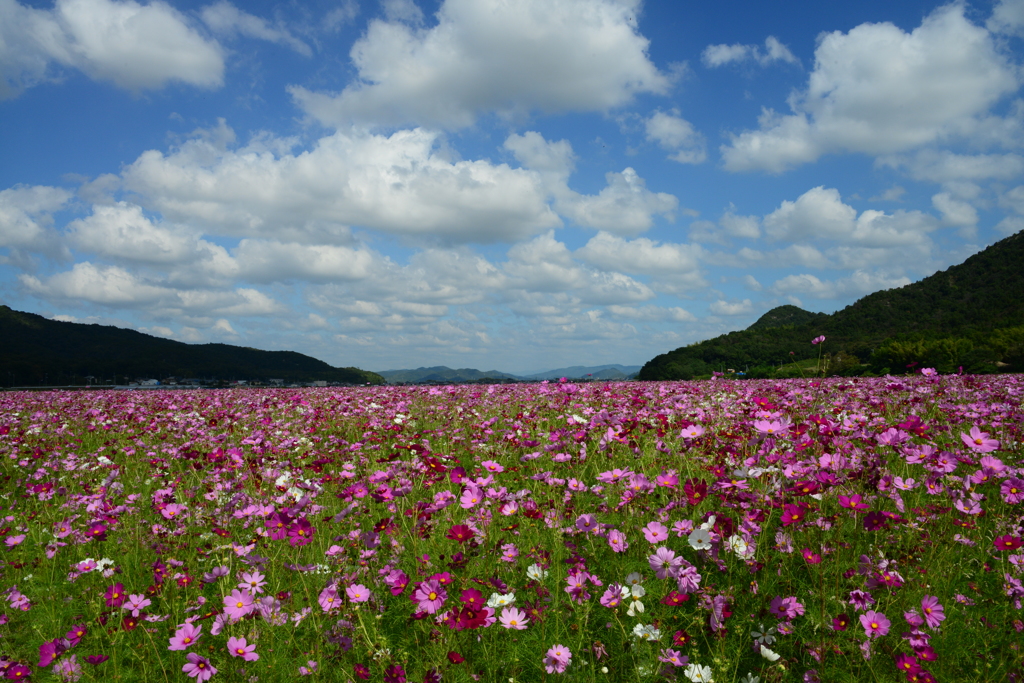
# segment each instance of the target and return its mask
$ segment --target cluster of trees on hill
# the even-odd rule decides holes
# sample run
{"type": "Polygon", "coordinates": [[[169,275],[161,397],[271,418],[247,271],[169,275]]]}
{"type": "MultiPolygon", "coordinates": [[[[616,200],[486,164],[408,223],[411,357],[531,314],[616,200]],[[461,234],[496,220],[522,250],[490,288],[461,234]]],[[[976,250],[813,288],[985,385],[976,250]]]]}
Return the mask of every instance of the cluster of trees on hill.
{"type": "Polygon", "coordinates": [[[0,306],[0,336],[2,352],[0,385],[82,384],[91,377],[100,380],[114,379],[116,383],[126,379],[175,377],[231,380],[280,379],[288,383],[318,381],[354,384],[381,384],[385,380],[377,374],[354,368],[337,368],[317,359],[293,351],[268,351],[223,344],[187,344],[116,327],[53,321],[34,314],[15,311],[6,306],[0,306]]]}
{"type": "Polygon", "coordinates": [[[843,375],[898,373],[930,366],[942,372],[1024,372],[1024,249],[1024,233],[1018,233],[969,258],[965,262],[905,287],[876,292],[833,314],[811,313],[794,306],[782,306],[768,312],[750,327],[657,356],[640,369],[639,380],[689,379],[728,369],[742,370],[750,377],[786,376],[803,372],[801,362],[820,357],[824,374],[843,375]],[[810,340],[823,335],[827,340],[821,347],[812,345],[810,340]]]}

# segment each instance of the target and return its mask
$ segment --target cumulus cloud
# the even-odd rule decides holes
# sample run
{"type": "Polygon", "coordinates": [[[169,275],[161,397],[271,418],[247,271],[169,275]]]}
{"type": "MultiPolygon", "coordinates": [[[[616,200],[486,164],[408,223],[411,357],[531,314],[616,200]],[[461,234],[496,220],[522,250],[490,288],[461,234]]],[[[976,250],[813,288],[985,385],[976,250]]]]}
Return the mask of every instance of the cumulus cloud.
{"type": "Polygon", "coordinates": [[[71,193],[61,188],[45,186],[19,186],[0,191],[0,248],[4,247],[52,253],[59,251],[55,236],[51,234],[52,213],[62,208],[72,197],[71,193]]]}
{"type": "Polygon", "coordinates": [[[910,155],[891,155],[878,159],[878,165],[905,169],[912,178],[939,183],[947,183],[953,181],[976,181],[994,179],[1007,180],[1024,175],[1024,157],[1016,153],[994,154],[960,154],[947,150],[925,149],[910,155]]]}
{"type": "Polygon", "coordinates": [[[745,299],[741,301],[728,301],[720,299],[711,303],[708,308],[714,315],[733,316],[746,315],[753,312],[753,305],[751,299],[745,299]]]}
{"type": "Polygon", "coordinates": [[[779,295],[787,295],[802,294],[821,299],[829,299],[859,297],[876,291],[904,286],[910,284],[910,280],[903,276],[895,276],[880,272],[873,273],[857,270],[851,276],[833,281],[824,281],[813,275],[807,274],[796,274],[787,276],[773,283],[770,290],[779,295]]]}
{"type": "Polygon", "coordinates": [[[640,10],[641,0],[525,0],[513,4],[499,0],[445,0],[436,14],[437,25],[423,30],[403,17],[371,21],[364,36],[354,44],[350,54],[358,79],[339,93],[316,92],[295,85],[289,89],[299,107],[327,126],[344,126],[355,123],[374,126],[427,125],[455,129],[473,124],[479,114],[489,112],[515,116],[532,112],[603,111],[628,104],[637,93],[665,93],[671,81],[647,58],[648,41],[629,20],[640,10]]]}
{"type": "Polygon", "coordinates": [[[76,69],[96,80],[109,82],[131,91],[160,88],[172,80],[204,88],[221,87],[224,73],[223,51],[218,43],[206,39],[195,30],[184,15],[162,1],[141,5],[131,0],[58,0],[52,10],[40,10],[22,5],[15,0],[0,0],[0,97],[14,97],[25,88],[57,77],[56,67],[76,69]]]}
{"type": "Polygon", "coordinates": [[[240,10],[234,5],[226,0],[221,0],[202,9],[200,15],[204,23],[216,34],[227,36],[239,35],[266,41],[287,47],[305,56],[312,56],[312,51],[308,45],[294,36],[283,26],[272,26],[264,19],[240,10]]]}
{"type": "Polygon", "coordinates": [[[1020,72],[996,48],[991,33],[964,18],[964,4],[949,4],[935,10],[910,34],[889,23],[863,24],[846,33],[835,32],[821,36],[815,55],[815,66],[805,90],[790,97],[791,115],[765,110],[759,120],[759,130],[742,132],[721,148],[725,168],[734,171],[762,170],[776,172],[815,160],[824,154],[843,151],[879,155],[897,153],[955,137],[969,137],[990,125],[989,107],[1020,87],[1020,72]]]}
{"type": "Polygon", "coordinates": [[[994,32],[1009,35],[1024,36],[1024,3],[1020,0],[999,0],[995,5],[991,16],[987,23],[987,27],[994,32]]]}
{"type": "Polygon", "coordinates": [[[977,225],[979,218],[977,211],[970,203],[954,198],[949,192],[937,193],[932,198],[932,204],[942,215],[943,222],[947,225],[963,228],[973,229],[977,225]]]}
{"type": "Polygon", "coordinates": [[[874,210],[867,210],[858,215],[856,209],[844,203],[836,189],[819,186],[807,191],[795,201],[784,200],[778,209],[764,217],[763,223],[769,238],[780,240],[801,241],[819,239],[833,240],[865,247],[887,248],[920,245],[928,241],[927,234],[938,227],[938,222],[934,217],[919,211],[900,211],[890,214],[874,210]]]}
{"type": "Polygon", "coordinates": [[[664,148],[673,151],[669,158],[680,163],[699,164],[706,160],[706,143],[704,137],[693,128],[692,124],[679,116],[678,110],[673,110],[669,113],[658,111],[645,121],[646,136],[647,140],[655,142],[664,148]]]}
{"type": "Polygon", "coordinates": [[[344,243],[350,239],[350,224],[403,236],[450,242],[497,242],[518,240],[562,224],[547,202],[547,193],[538,174],[487,161],[450,161],[435,149],[438,133],[417,129],[397,131],[390,136],[339,132],[319,140],[312,149],[297,154],[276,149],[262,140],[236,150],[224,149],[208,140],[192,139],[167,154],[153,149],[144,153],[123,171],[124,187],[138,196],[140,203],[174,221],[201,225],[206,233],[255,238],[264,237],[307,243],[344,243]]]}
{"type": "Polygon", "coordinates": [[[765,47],[763,51],[760,46],[756,45],[735,44],[729,45],[724,44],[710,45],[702,52],[701,58],[703,63],[710,68],[715,68],[727,65],[753,61],[764,67],[779,61],[799,65],[799,61],[786,46],[773,36],[768,36],[765,42],[765,47]]]}

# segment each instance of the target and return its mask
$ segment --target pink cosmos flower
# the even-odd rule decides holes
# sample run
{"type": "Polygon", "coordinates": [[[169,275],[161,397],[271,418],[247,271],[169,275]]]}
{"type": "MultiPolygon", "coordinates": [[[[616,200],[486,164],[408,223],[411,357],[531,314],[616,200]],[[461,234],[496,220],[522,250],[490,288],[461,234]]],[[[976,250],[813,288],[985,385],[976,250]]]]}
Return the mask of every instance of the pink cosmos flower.
{"type": "Polygon", "coordinates": [[[693,424],[687,427],[682,430],[680,436],[686,439],[693,439],[698,438],[705,433],[705,429],[700,425],[693,424]]]}
{"type": "Polygon", "coordinates": [[[609,532],[608,537],[608,542],[613,551],[617,553],[624,552],[629,546],[624,533],[616,529],[609,532]]]}
{"type": "Polygon", "coordinates": [[[922,600],[921,604],[925,621],[928,627],[933,629],[937,629],[940,623],[945,619],[944,608],[939,602],[938,598],[934,596],[925,595],[922,600]]]}
{"type": "Polygon", "coordinates": [[[239,657],[246,661],[254,661],[259,659],[259,654],[255,653],[256,644],[248,644],[245,638],[229,637],[227,643],[227,648],[230,654],[234,657],[239,657]]]}
{"type": "Polygon", "coordinates": [[[460,497],[460,507],[464,509],[471,509],[481,502],[484,496],[478,488],[471,485],[464,490],[460,497]]]}
{"type": "Polygon", "coordinates": [[[790,620],[797,616],[805,614],[805,610],[804,606],[798,602],[796,597],[794,596],[784,598],[780,596],[776,596],[770,603],[770,611],[780,619],[790,620]]]}
{"type": "Polygon", "coordinates": [[[209,660],[195,653],[189,653],[187,656],[188,663],[182,667],[182,671],[190,677],[196,678],[197,682],[201,683],[210,679],[213,675],[217,673],[217,669],[213,667],[209,660]]]}
{"type": "Polygon", "coordinates": [[[342,602],[336,588],[333,584],[325,587],[319,595],[318,602],[324,612],[330,612],[341,607],[342,602]]]}
{"type": "Polygon", "coordinates": [[[226,613],[234,620],[240,619],[251,613],[254,609],[254,598],[248,591],[236,589],[223,599],[226,613]]]}
{"type": "Polygon", "coordinates": [[[5,544],[9,547],[15,547],[21,543],[25,540],[26,536],[25,534],[17,534],[19,535],[12,536],[5,539],[5,544]]]}
{"type": "Polygon", "coordinates": [[[661,542],[667,540],[668,536],[668,528],[664,525],[657,521],[653,521],[641,529],[646,539],[652,544],[661,542]]]}
{"type": "Polygon", "coordinates": [[[572,655],[568,647],[556,644],[548,650],[543,661],[545,668],[548,673],[563,673],[571,662],[572,655]]]}
{"type": "Polygon", "coordinates": [[[173,637],[170,638],[168,650],[175,651],[185,650],[194,644],[201,636],[202,626],[196,626],[191,623],[185,623],[178,628],[173,637]]]}
{"type": "Polygon", "coordinates": [[[825,341],[826,337],[824,336],[818,336],[811,341],[812,345],[817,345],[825,341]]]}
{"type": "Polygon", "coordinates": [[[529,620],[526,613],[514,607],[504,607],[498,620],[504,628],[509,629],[521,630],[525,629],[529,620]]]}
{"type": "Polygon", "coordinates": [[[76,655],[73,654],[69,657],[58,661],[53,671],[60,681],[67,683],[74,683],[81,679],[82,669],[76,655]]]}
{"type": "Polygon", "coordinates": [[[596,530],[598,526],[596,518],[591,514],[582,514],[577,519],[575,523],[576,528],[585,532],[591,532],[596,530]]]}
{"type": "Polygon", "coordinates": [[[353,603],[360,603],[368,601],[371,595],[370,591],[363,584],[354,584],[346,587],[346,594],[353,603]]]}
{"type": "Polygon", "coordinates": [[[890,620],[882,613],[873,610],[869,610],[864,614],[860,616],[860,621],[865,631],[866,635],[870,638],[880,637],[886,635],[889,631],[891,624],[890,620]]]}
{"type": "Polygon", "coordinates": [[[496,461],[486,460],[481,463],[482,467],[483,467],[490,472],[495,473],[500,473],[504,471],[504,467],[496,461]]]}
{"type": "Polygon", "coordinates": [[[961,433],[961,440],[973,451],[979,453],[988,453],[999,449],[1000,444],[998,440],[989,438],[989,434],[980,430],[978,426],[973,426],[968,434],[961,433]]]}
{"type": "Polygon", "coordinates": [[[438,580],[434,579],[430,579],[421,583],[413,592],[411,599],[416,602],[419,610],[432,614],[436,613],[443,605],[447,597],[447,593],[438,580]]]}
{"type": "Polygon", "coordinates": [[[242,572],[241,576],[241,580],[237,585],[238,588],[248,590],[254,596],[260,594],[266,585],[265,576],[258,569],[251,572],[242,572]]]}
{"type": "Polygon", "coordinates": [[[143,595],[137,594],[133,594],[128,597],[127,602],[122,605],[122,609],[129,610],[133,617],[140,617],[140,611],[151,604],[151,601],[143,595]]]}

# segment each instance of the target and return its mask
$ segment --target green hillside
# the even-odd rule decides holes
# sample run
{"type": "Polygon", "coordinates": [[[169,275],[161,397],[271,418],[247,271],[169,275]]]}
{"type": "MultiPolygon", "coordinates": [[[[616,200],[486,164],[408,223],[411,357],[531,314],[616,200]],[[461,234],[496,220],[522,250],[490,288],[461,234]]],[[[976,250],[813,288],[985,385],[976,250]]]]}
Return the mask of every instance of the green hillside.
{"type": "Polygon", "coordinates": [[[116,327],[53,321],[34,314],[15,311],[5,305],[0,308],[0,385],[72,384],[82,382],[89,376],[103,379],[124,378],[209,378],[219,380],[254,380],[281,379],[287,382],[322,381],[346,383],[384,383],[379,375],[354,368],[336,368],[320,360],[293,351],[267,351],[223,344],[187,344],[116,327]]]}
{"type": "Polygon", "coordinates": [[[770,311],[748,328],[659,355],[644,365],[637,378],[646,380],[686,379],[725,369],[747,370],[749,376],[780,376],[797,371],[796,362],[818,358],[821,351],[827,364],[824,374],[850,374],[900,372],[919,367],[935,367],[942,372],[957,371],[961,366],[967,372],[1024,371],[1024,257],[1024,233],[1017,233],[968,258],[965,262],[903,287],[874,293],[833,314],[810,313],[794,306],[782,306],[770,311]],[[820,349],[809,342],[821,334],[828,339],[820,349]]]}

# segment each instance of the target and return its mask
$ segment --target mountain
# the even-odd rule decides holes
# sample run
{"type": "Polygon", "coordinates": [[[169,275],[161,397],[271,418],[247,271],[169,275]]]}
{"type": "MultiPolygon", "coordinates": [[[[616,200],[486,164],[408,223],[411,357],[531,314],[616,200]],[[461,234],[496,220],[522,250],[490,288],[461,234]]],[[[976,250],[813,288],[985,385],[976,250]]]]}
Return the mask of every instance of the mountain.
{"type": "Polygon", "coordinates": [[[1024,246],[1024,231],[1002,240],[958,264],[907,286],[871,293],[834,314],[811,313],[794,306],[783,306],[770,310],[746,330],[734,332],[659,355],[643,366],[637,378],[647,380],[686,379],[728,369],[748,371],[748,376],[780,376],[780,372],[796,372],[798,363],[823,356],[829,374],[904,372],[909,368],[936,367],[941,372],[955,372],[961,367],[970,372],[1024,371],[1024,246]],[[809,341],[823,334],[827,341],[815,347],[809,341]]]}
{"type": "Polygon", "coordinates": [[[482,371],[467,368],[461,369],[452,369],[445,366],[436,366],[434,367],[423,367],[416,369],[408,369],[381,371],[377,373],[385,379],[389,384],[402,383],[426,383],[430,382],[445,383],[456,383],[476,381],[489,379],[498,380],[513,380],[520,379],[512,375],[494,370],[482,371]]]}
{"type": "Polygon", "coordinates": [[[523,376],[522,379],[534,381],[557,379],[564,377],[571,379],[588,379],[609,380],[626,379],[637,373],[641,366],[625,366],[617,364],[589,366],[571,366],[523,376]]]}
{"type": "Polygon", "coordinates": [[[382,384],[384,379],[378,375],[355,368],[337,368],[317,359],[293,351],[267,351],[223,344],[187,344],[117,327],[54,321],[34,314],[15,311],[7,306],[0,306],[0,385],[70,384],[83,382],[89,376],[105,379],[178,377],[226,380],[254,380],[281,379],[287,382],[322,381],[359,384],[367,383],[382,384]]]}

